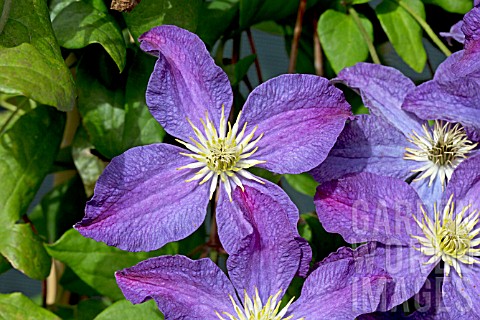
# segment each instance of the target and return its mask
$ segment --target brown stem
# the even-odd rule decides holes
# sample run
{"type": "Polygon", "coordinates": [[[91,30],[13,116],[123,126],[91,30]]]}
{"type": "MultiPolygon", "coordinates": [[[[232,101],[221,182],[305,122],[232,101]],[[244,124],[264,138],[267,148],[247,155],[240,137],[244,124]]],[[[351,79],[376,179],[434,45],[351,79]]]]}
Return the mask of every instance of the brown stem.
{"type": "Polygon", "coordinates": [[[318,29],[317,31],[318,22],[318,18],[316,14],[313,20],[313,26],[314,32],[313,36],[314,52],[314,62],[315,74],[319,76],[323,76],[324,72],[323,65],[323,57],[321,45],[318,35],[318,29]]]}
{"type": "Polygon", "coordinates": [[[246,30],[248,38],[252,53],[255,54],[255,62],[254,60],[257,75],[259,83],[260,85],[263,81],[262,75],[261,71],[258,56],[251,31],[250,27],[246,30]]]}
{"type": "Polygon", "coordinates": [[[240,46],[241,34],[234,36],[233,39],[232,58],[231,64],[235,64],[238,62],[240,54],[240,46]]]}
{"type": "Polygon", "coordinates": [[[22,217],[23,221],[26,223],[30,224],[30,226],[32,230],[35,234],[38,234],[38,232],[33,224],[29,218],[25,213],[22,217]]]}
{"type": "Polygon", "coordinates": [[[44,279],[42,282],[42,307],[45,308],[47,307],[47,279],[44,279]]]}
{"type": "Polygon", "coordinates": [[[303,18],[306,8],[307,0],[300,0],[294,32],[291,49],[290,56],[290,60],[288,69],[288,73],[294,73],[295,69],[298,52],[298,47],[301,34],[302,30],[303,18]]]}

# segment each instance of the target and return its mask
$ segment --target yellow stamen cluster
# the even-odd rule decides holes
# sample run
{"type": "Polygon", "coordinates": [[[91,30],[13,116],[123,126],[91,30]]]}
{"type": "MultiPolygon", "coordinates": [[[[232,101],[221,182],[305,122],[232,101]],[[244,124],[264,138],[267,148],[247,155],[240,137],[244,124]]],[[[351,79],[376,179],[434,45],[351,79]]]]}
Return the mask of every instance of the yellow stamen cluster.
{"type": "Polygon", "coordinates": [[[454,218],[455,207],[452,194],[444,209],[442,218],[436,206],[434,207],[435,221],[431,220],[423,208],[421,208],[424,217],[421,222],[414,216],[412,216],[423,231],[424,236],[411,236],[419,241],[420,247],[414,248],[431,258],[425,264],[437,263],[441,258],[445,263],[445,275],[449,275],[451,267],[455,269],[459,276],[462,277],[461,264],[480,264],[480,261],[476,257],[480,256],[480,248],[476,248],[480,245],[480,237],[476,237],[480,232],[480,227],[474,230],[479,220],[480,211],[474,210],[467,214],[472,205],[465,206],[454,218]]]}
{"type": "MultiPolygon", "coordinates": [[[[280,309],[281,301],[280,296],[282,291],[277,292],[274,296],[270,296],[264,306],[262,302],[257,289],[255,289],[255,294],[251,299],[248,295],[245,290],[243,307],[238,305],[235,301],[232,296],[230,296],[236,315],[233,315],[227,312],[222,312],[222,316],[219,312],[215,312],[219,319],[224,320],[289,320],[293,319],[293,315],[285,317],[289,307],[293,301],[294,297],[286,304],[284,308],[280,309]]],[[[304,318],[300,318],[299,320],[304,320],[304,318]]]]}
{"type": "Polygon", "coordinates": [[[203,134],[188,118],[187,120],[192,127],[196,138],[190,137],[191,144],[177,139],[177,141],[185,146],[191,153],[180,153],[183,155],[191,158],[197,161],[179,168],[176,170],[193,169],[199,169],[192,178],[185,181],[188,182],[200,180],[198,184],[203,184],[210,181],[210,200],[216,188],[219,179],[223,185],[231,201],[231,192],[234,187],[238,186],[243,190],[244,188],[239,176],[248,179],[264,183],[245,169],[266,162],[261,160],[249,159],[258,149],[256,145],[263,135],[262,133],[252,142],[257,126],[247,135],[245,134],[247,123],[245,123],[241,131],[238,133],[241,111],[233,127],[228,123],[228,133],[226,133],[227,123],[224,113],[224,109],[222,106],[222,111],[219,130],[217,131],[213,122],[206,112],[205,120],[200,119],[204,130],[203,134]]]}
{"type": "Polygon", "coordinates": [[[463,160],[467,158],[468,153],[478,145],[472,143],[468,138],[463,127],[458,124],[453,126],[449,123],[444,124],[440,121],[436,121],[432,130],[426,123],[422,126],[424,131],[422,136],[414,131],[408,140],[412,143],[417,146],[417,149],[411,148],[406,148],[404,159],[426,163],[421,167],[411,171],[423,173],[414,181],[418,181],[430,177],[429,187],[430,187],[437,176],[441,179],[442,187],[450,179],[455,169],[463,160]]]}

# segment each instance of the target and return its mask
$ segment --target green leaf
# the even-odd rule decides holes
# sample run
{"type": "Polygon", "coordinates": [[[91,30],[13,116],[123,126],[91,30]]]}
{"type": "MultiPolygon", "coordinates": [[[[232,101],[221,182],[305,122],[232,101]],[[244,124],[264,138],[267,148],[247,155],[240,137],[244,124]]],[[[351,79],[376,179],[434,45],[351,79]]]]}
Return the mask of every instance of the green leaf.
{"type": "Polygon", "coordinates": [[[62,137],[65,120],[64,114],[47,107],[38,107],[21,117],[10,129],[0,136],[0,182],[0,210],[1,214],[0,219],[0,229],[6,223],[15,223],[26,211],[41,183],[51,167],[57,153],[62,137]]]}
{"type": "Polygon", "coordinates": [[[351,3],[353,5],[361,4],[370,2],[371,1],[373,0],[352,0],[351,3]]]}
{"type": "Polygon", "coordinates": [[[210,49],[220,37],[225,34],[226,31],[232,23],[238,11],[238,0],[215,0],[213,1],[203,2],[200,9],[198,26],[196,32],[210,49]]]}
{"type": "Polygon", "coordinates": [[[64,62],[50,23],[46,1],[40,0],[4,0],[0,6],[2,11],[1,20],[6,21],[3,31],[0,30],[0,90],[6,93],[23,95],[44,104],[54,106],[61,110],[71,110],[75,102],[75,85],[71,74],[64,62]]]}
{"type": "Polygon", "coordinates": [[[45,309],[40,307],[33,302],[28,298],[20,293],[14,293],[10,294],[0,294],[0,319],[11,320],[36,320],[40,319],[45,320],[61,320],[56,315],[45,309]]]}
{"type": "Polygon", "coordinates": [[[60,12],[67,7],[72,3],[77,1],[81,1],[90,5],[97,10],[104,13],[108,13],[108,9],[103,0],[52,0],[49,2],[50,20],[53,21],[60,12]]]}
{"type": "Polygon", "coordinates": [[[26,212],[38,189],[53,163],[61,141],[65,119],[64,114],[52,108],[38,107],[21,117],[10,129],[0,136],[0,191],[0,252],[15,268],[36,279],[43,279],[48,275],[50,266],[50,259],[44,250],[41,239],[32,231],[30,224],[17,224],[17,220],[26,212]]]}
{"type": "Polygon", "coordinates": [[[318,182],[315,181],[310,174],[306,173],[300,174],[284,174],[284,177],[290,185],[294,189],[299,192],[312,197],[315,195],[317,186],[318,186],[318,182]]]}
{"type": "Polygon", "coordinates": [[[46,245],[46,249],[51,256],[63,262],[67,265],[86,283],[100,293],[116,300],[121,299],[123,295],[117,285],[114,276],[114,272],[121,269],[132,266],[137,263],[148,258],[162,254],[173,254],[177,252],[178,243],[174,243],[168,244],[158,251],[148,252],[127,252],[105,244],[82,236],[75,230],[71,229],[64,234],[57,242],[51,245],[46,245]]]}
{"type": "Polygon", "coordinates": [[[231,64],[225,67],[224,70],[227,74],[229,78],[230,82],[232,86],[233,87],[237,86],[247,73],[250,67],[254,62],[256,56],[253,54],[245,57],[240,60],[235,64],[233,65],[231,64]]]}
{"type": "Polygon", "coordinates": [[[124,17],[127,25],[132,35],[137,42],[140,35],[154,27],[165,24],[173,24],[193,32],[196,30],[199,18],[199,12],[202,4],[202,0],[178,0],[174,1],[168,0],[143,0],[129,13],[124,13],[124,17]]]}
{"type": "MultiPolygon", "coordinates": [[[[414,70],[420,73],[424,68],[427,58],[426,52],[422,42],[423,31],[421,27],[413,17],[394,0],[385,0],[374,8],[382,27],[399,56],[414,70]]],[[[425,12],[423,4],[420,0],[401,0],[417,14],[425,20],[425,12]]]]}
{"type": "Polygon", "coordinates": [[[93,296],[100,296],[100,293],[87,284],[78,277],[72,270],[72,269],[65,265],[65,269],[60,279],[60,285],[66,290],[77,293],[80,295],[84,295],[92,297],[93,296]]]}
{"type": "Polygon", "coordinates": [[[93,196],[94,187],[100,175],[103,171],[107,163],[90,152],[94,147],[88,139],[87,133],[83,127],[79,127],[75,135],[72,147],[72,156],[76,167],[82,180],[87,197],[93,196]]]}
{"type": "Polygon", "coordinates": [[[32,278],[41,280],[46,278],[50,271],[51,260],[43,246],[43,242],[32,230],[30,224],[10,224],[12,225],[3,226],[0,230],[0,253],[7,258],[13,267],[32,278]]]}
{"type": "Polygon", "coordinates": [[[276,184],[279,182],[282,177],[282,175],[280,174],[273,173],[267,170],[257,167],[252,167],[247,170],[249,171],[255,175],[270,181],[276,184]]]}
{"type": "MultiPolygon", "coordinates": [[[[318,24],[318,34],[326,55],[334,71],[337,73],[344,68],[365,60],[369,57],[368,47],[362,36],[361,30],[350,15],[331,9],[330,9],[321,14],[318,24]]],[[[373,38],[373,28],[371,22],[363,16],[359,15],[361,22],[372,40],[373,38]]]]}
{"type": "MultiPolygon", "coordinates": [[[[78,105],[84,126],[88,133],[90,140],[101,154],[110,159],[135,146],[161,142],[165,134],[163,129],[150,113],[145,101],[145,92],[149,77],[155,62],[154,58],[138,51],[133,64],[129,71],[125,86],[117,77],[116,87],[109,84],[104,84],[100,78],[92,73],[91,64],[86,60],[80,65],[77,75],[77,80],[80,87],[78,105]]],[[[115,82],[112,75],[110,82],[115,82]]],[[[98,62],[98,58],[94,57],[93,59],[98,62]]]]}
{"type": "Polygon", "coordinates": [[[108,320],[112,319],[135,320],[145,320],[164,319],[163,315],[161,314],[153,300],[150,300],[138,305],[134,305],[130,302],[126,300],[121,300],[116,302],[99,314],[94,320],[108,320]]]}
{"type": "Polygon", "coordinates": [[[66,231],[83,217],[87,199],[83,191],[83,186],[79,176],[74,176],[73,178],[57,186],[43,197],[40,204],[35,207],[29,217],[32,222],[40,234],[46,238],[48,242],[54,242],[66,231]]]}
{"type": "Polygon", "coordinates": [[[126,62],[126,45],[120,28],[114,19],[109,15],[96,9],[91,5],[85,2],[75,1],[60,11],[53,21],[52,25],[59,44],[64,48],[73,49],[83,48],[92,43],[98,43],[103,46],[118,66],[120,73],[124,69],[126,62]]]}
{"type": "MultiPolygon", "coordinates": [[[[97,298],[98,299],[89,299],[78,302],[77,308],[78,320],[92,320],[109,306],[105,300],[106,299],[101,300],[97,298]]],[[[121,316],[117,319],[123,319],[121,316]]]]}
{"type": "Polygon", "coordinates": [[[424,0],[422,1],[428,4],[434,4],[440,7],[449,12],[463,14],[467,13],[468,11],[472,9],[473,5],[472,1],[470,0],[454,0],[456,1],[448,0],[424,0]]]}

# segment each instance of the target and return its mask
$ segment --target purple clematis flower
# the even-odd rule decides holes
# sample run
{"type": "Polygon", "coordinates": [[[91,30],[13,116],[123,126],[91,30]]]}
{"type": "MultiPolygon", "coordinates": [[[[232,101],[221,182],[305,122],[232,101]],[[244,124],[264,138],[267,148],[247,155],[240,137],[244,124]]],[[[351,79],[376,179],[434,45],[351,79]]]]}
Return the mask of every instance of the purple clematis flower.
{"type": "Polygon", "coordinates": [[[292,298],[286,305],[281,306],[281,300],[302,261],[299,248],[287,226],[289,222],[284,208],[273,198],[245,185],[245,193],[238,186],[232,194],[233,201],[241,207],[246,222],[253,232],[241,240],[238,251],[232,252],[227,261],[228,276],[208,258],[195,261],[183,256],[164,256],[150,259],[116,273],[117,282],[127,299],[134,303],[140,303],[153,298],[167,319],[255,319],[270,320],[293,319],[353,319],[360,314],[371,312],[377,308],[386,280],[384,271],[367,264],[364,258],[365,247],[360,247],[355,251],[349,248],[342,248],[319,263],[305,281],[300,297],[294,303],[292,298]]]}
{"type": "Polygon", "coordinates": [[[444,61],[438,68],[433,79],[422,84],[406,97],[403,109],[412,112],[422,119],[439,119],[451,122],[461,123],[466,129],[471,140],[480,141],[480,7],[475,7],[464,16],[461,28],[465,38],[464,49],[453,54],[444,61]]]}
{"type": "Polygon", "coordinates": [[[147,88],[146,99],[150,111],[169,134],[178,138],[184,148],[162,143],[133,148],[112,160],[98,180],[93,198],[87,203],[85,217],[74,227],[83,235],[129,251],[145,251],[157,249],[167,243],[184,238],[196,230],[204,220],[209,200],[218,186],[219,197],[216,213],[219,236],[227,252],[234,250],[244,233],[241,218],[235,216],[235,205],[232,201],[232,191],[237,185],[243,190],[248,186],[263,193],[268,193],[290,209],[288,213],[291,229],[296,231],[298,211],[281,188],[250,173],[247,169],[256,166],[278,173],[300,173],[311,169],[323,161],[343,128],[346,119],[351,116],[350,108],[342,93],[323,78],[311,75],[283,75],[266,82],[256,88],[248,98],[234,125],[226,124],[232,103],[232,91],[226,74],[216,65],[201,41],[196,35],[174,26],[159,26],[140,36],[141,48],[158,58],[147,88]]]}
{"type": "Polygon", "coordinates": [[[480,282],[480,225],[479,220],[480,210],[480,155],[463,161],[454,172],[441,201],[432,207],[424,206],[413,188],[402,180],[380,176],[370,173],[359,173],[348,176],[340,180],[328,182],[318,187],[315,202],[319,218],[327,231],[340,233],[349,243],[368,242],[371,247],[371,260],[383,269],[392,277],[393,283],[387,284],[386,293],[380,311],[385,311],[405,301],[420,291],[431,271],[440,263],[444,265],[443,284],[441,290],[442,299],[433,310],[438,313],[434,316],[441,319],[447,311],[449,319],[480,319],[480,311],[477,307],[480,302],[480,292],[478,286],[480,282]]]}
{"type": "Polygon", "coordinates": [[[406,96],[416,88],[413,82],[397,70],[389,67],[365,63],[360,63],[352,67],[343,69],[334,81],[342,83],[360,92],[365,105],[369,108],[371,114],[357,116],[356,120],[348,123],[328,157],[322,164],[311,172],[314,178],[320,182],[337,179],[346,174],[358,172],[369,172],[410,181],[424,202],[431,205],[441,197],[442,191],[458,165],[465,159],[475,154],[476,144],[469,140],[465,131],[461,125],[437,121],[433,126],[401,108],[406,96]]]}

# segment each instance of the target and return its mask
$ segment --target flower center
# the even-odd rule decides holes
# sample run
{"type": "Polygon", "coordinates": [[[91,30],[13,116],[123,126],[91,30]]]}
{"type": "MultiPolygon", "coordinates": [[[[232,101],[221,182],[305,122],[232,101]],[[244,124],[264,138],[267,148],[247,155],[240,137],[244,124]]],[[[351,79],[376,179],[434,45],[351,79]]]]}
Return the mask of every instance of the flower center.
{"type": "Polygon", "coordinates": [[[206,163],[209,169],[215,172],[219,173],[228,171],[232,171],[240,158],[240,154],[234,139],[231,143],[225,139],[218,139],[218,140],[213,142],[213,143],[209,148],[210,153],[206,155],[206,163]]]}
{"type": "MultiPolygon", "coordinates": [[[[215,312],[219,319],[224,320],[289,320],[293,319],[293,315],[285,317],[289,307],[293,301],[294,297],[280,310],[281,300],[278,299],[282,291],[277,292],[274,296],[270,296],[265,304],[262,303],[257,288],[255,288],[255,294],[251,299],[247,294],[245,290],[245,293],[243,307],[238,305],[235,301],[232,296],[230,296],[236,315],[233,315],[227,312],[222,312],[222,316],[219,312],[215,312]]],[[[304,318],[300,318],[299,320],[304,320],[304,318]]]]}
{"type": "Polygon", "coordinates": [[[247,123],[245,123],[241,131],[238,133],[241,111],[233,127],[228,123],[229,130],[226,134],[227,123],[224,113],[224,107],[222,107],[222,111],[219,130],[217,131],[213,122],[209,118],[207,112],[205,119],[200,119],[204,130],[203,134],[188,118],[187,120],[192,127],[196,138],[190,137],[191,144],[177,139],[177,141],[185,146],[191,153],[180,153],[183,155],[191,158],[196,161],[179,168],[176,170],[191,169],[199,169],[187,182],[198,180],[200,185],[205,183],[211,180],[210,191],[210,200],[216,188],[219,179],[223,185],[231,201],[232,201],[231,194],[232,189],[237,186],[244,190],[240,177],[264,183],[245,169],[266,162],[261,160],[249,159],[259,148],[255,146],[263,136],[263,132],[252,142],[257,126],[247,135],[245,135],[247,123]]]}
{"type": "Polygon", "coordinates": [[[422,167],[412,170],[414,172],[424,172],[414,181],[418,181],[430,177],[429,187],[438,175],[441,180],[442,186],[449,180],[455,169],[467,156],[471,150],[475,148],[478,144],[473,144],[468,138],[463,127],[458,124],[453,125],[449,123],[444,124],[440,121],[435,121],[433,128],[429,127],[426,123],[422,126],[424,131],[422,136],[414,131],[408,140],[418,148],[406,148],[404,159],[417,161],[424,163],[422,167]]]}
{"type": "Polygon", "coordinates": [[[480,262],[476,257],[480,256],[480,248],[475,248],[480,245],[480,237],[476,237],[480,232],[480,228],[474,229],[479,220],[480,211],[474,210],[467,214],[471,207],[470,205],[463,208],[459,214],[454,217],[455,208],[452,195],[444,209],[442,218],[436,206],[434,207],[435,221],[430,220],[423,207],[421,209],[424,217],[421,223],[414,215],[413,217],[416,222],[424,232],[424,236],[411,236],[419,241],[420,247],[414,248],[432,258],[426,264],[435,263],[441,258],[445,263],[445,272],[448,277],[451,266],[456,270],[460,277],[462,276],[460,263],[467,264],[480,264],[480,262]]]}

